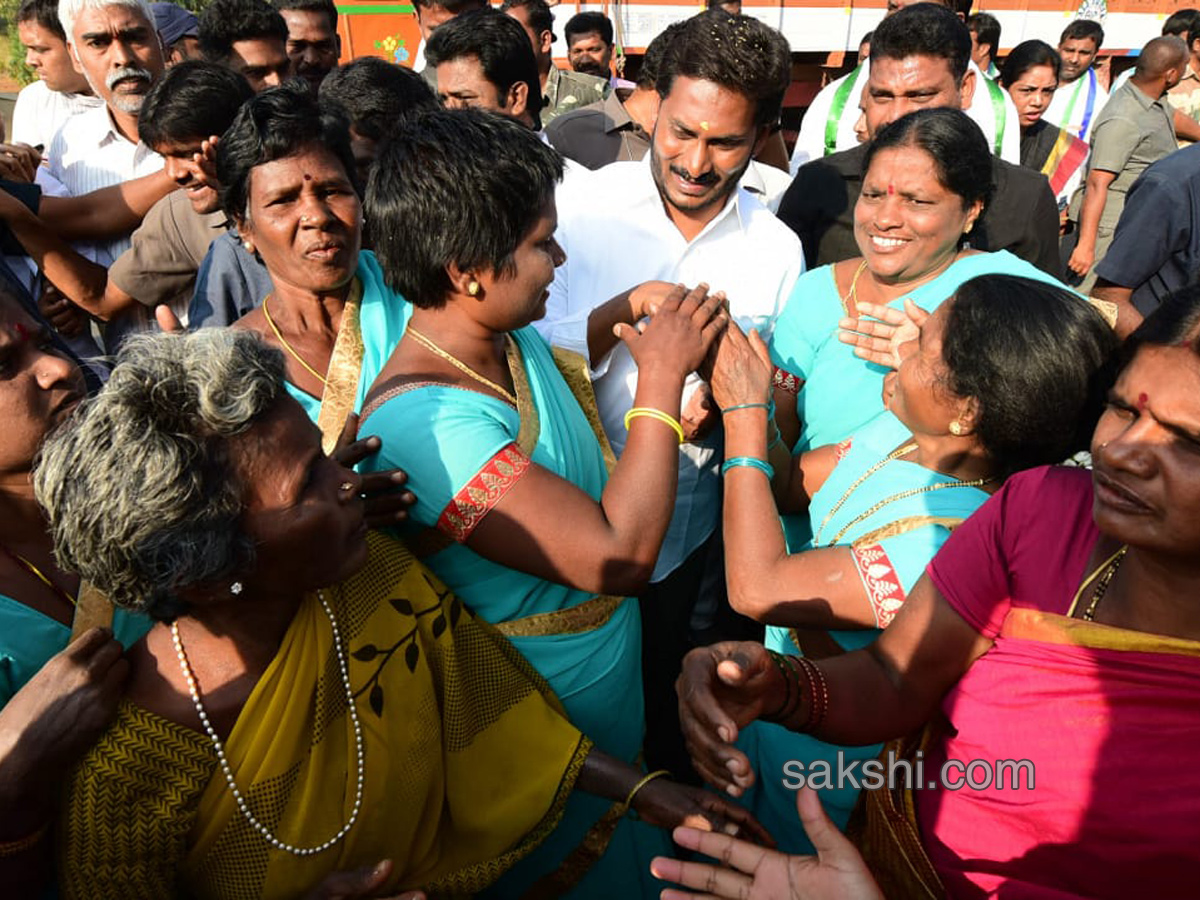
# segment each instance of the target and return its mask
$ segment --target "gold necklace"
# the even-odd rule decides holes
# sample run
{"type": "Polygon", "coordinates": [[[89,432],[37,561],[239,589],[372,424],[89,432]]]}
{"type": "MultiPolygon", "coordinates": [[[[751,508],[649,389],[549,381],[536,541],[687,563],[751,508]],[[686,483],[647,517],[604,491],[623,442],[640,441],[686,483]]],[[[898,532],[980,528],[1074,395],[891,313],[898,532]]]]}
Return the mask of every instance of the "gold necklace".
{"type": "Polygon", "coordinates": [[[1105,562],[1103,568],[1103,573],[1097,581],[1092,599],[1082,616],[1085,621],[1094,621],[1097,608],[1127,553],[1128,545],[1124,545],[1105,562]]]}
{"type": "MultiPolygon", "coordinates": [[[[837,532],[825,546],[836,546],[848,531],[889,504],[923,493],[953,488],[980,487],[995,479],[989,478],[981,478],[967,481],[942,482],[902,491],[884,498],[853,518],[837,532]]],[[[854,481],[825,517],[813,538],[813,548],[820,547],[819,540],[824,529],[857,488],[872,475],[889,463],[916,449],[916,443],[911,443],[897,449],[872,466],[854,481]]]]}
{"type": "Polygon", "coordinates": [[[328,388],[328,381],[302,358],[283,336],[270,315],[268,304],[269,296],[264,299],[262,307],[265,318],[274,335],[285,351],[289,354],[310,374],[328,388]]]}
{"type": "Polygon", "coordinates": [[[405,332],[407,336],[411,336],[415,341],[440,358],[446,361],[463,373],[477,382],[490,388],[515,407],[518,405],[516,396],[501,386],[480,374],[458,359],[444,350],[410,325],[405,332]]]}
{"type": "Polygon", "coordinates": [[[860,277],[867,267],[867,261],[864,257],[853,276],[851,284],[847,292],[842,298],[843,307],[847,312],[848,316],[855,317],[858,315],[856,307],[856,294],[857,284],[860,277]]]}

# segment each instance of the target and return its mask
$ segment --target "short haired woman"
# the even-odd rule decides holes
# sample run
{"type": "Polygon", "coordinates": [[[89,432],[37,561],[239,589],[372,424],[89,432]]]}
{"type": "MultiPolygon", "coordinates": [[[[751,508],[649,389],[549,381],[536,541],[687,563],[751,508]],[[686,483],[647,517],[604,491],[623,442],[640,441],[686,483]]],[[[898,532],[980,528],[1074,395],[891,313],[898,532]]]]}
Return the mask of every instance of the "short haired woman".
{"type": "MultiPolygon", "coordinates": [[[[364,410],[364,426],[383,439],[384,448],[370,465],[393,465],[407,470],[417,502],[406,534],[442,579],[516,644],[559,695],[571,720],[610,753],[630,763],[638,758],[643,736],[640,623],[635,597],[651,574],[673,509],[682,430],[678,420],[683,382],[728,320],[718,297],[676,289],[641,333],[629,325],[619,329],[640,370],[628,444],[615,467],[599,426],[584,359],[554,353],[530,324],[543,315],[547,289],[564,256],[556,241],[554,190],[563,170],[560,156],[527,128],[494,114],[465,109],[428,114],[393,137],[372,174],[366,204],[378,237],[377,252],[389,282],[415,306],[408,330],[383,371],[364,410]]],[[[609,804],[576,797],[560,827],[538,853],[497,887],[503,896],[517,896],[541,878],[554,896],[644,895],[653,888],[647,862],[666,836],[614,817],[609,804]]]]}

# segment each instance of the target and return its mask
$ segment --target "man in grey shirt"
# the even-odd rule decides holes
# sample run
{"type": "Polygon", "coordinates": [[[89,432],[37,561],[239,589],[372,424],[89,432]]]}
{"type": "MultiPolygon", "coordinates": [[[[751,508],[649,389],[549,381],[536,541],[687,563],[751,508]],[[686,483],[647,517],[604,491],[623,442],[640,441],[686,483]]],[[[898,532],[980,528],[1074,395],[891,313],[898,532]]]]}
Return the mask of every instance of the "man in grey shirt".
{"type": "Polygon", "coordinates": [[[1068,215],[1075,228],[1064,244],[1064,249],[1072,248],[1065,267],[1085,294],[1095,282],[1094,263],[1105,255],[1124,206],[1125,195],[1141,173],[1149,166],[1177,149],[1172,113],[1163,97],[1179,81],[1188,62],[1187,46],[1178,37],[1169,36],[1152,39],[1141,52],[1134,75],[1112,94],[1093,126],[1086,182],[1072,199],[1068,215]]]}

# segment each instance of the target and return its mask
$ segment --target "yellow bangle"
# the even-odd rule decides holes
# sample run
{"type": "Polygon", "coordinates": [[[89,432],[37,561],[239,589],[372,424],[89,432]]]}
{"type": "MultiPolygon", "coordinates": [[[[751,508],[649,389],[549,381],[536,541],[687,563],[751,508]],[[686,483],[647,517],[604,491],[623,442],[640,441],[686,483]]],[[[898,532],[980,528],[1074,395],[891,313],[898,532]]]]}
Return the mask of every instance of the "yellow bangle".
{"type": "Polygon", "coordinates": [[[17,840],[6,842],[0,842],[0,858],[5,858],[17,855],[35,846],[45,835],[49,827],[48,823],[31,834],[17,840]]]}
{"type": "Polygon", "coordinates": [[[637,794],[645,785],[654,780],[661,777],[668,776],[672,773],[665,769],[652,772],[646,775],[636,782],[629,792],[624,802],[626,808],[630,807],[637,794]]]}
{"type": "Polygon", "coordinates": [[[681,444],[685,442],[685,435],[680,422],[668,414],[656,409],[645,407],[634,407],[627,412],[624,419],[624,424],[628,432],[631,422],[635,419],[641,417],[651,418],[665,423],[675,431],[681,444]]]}

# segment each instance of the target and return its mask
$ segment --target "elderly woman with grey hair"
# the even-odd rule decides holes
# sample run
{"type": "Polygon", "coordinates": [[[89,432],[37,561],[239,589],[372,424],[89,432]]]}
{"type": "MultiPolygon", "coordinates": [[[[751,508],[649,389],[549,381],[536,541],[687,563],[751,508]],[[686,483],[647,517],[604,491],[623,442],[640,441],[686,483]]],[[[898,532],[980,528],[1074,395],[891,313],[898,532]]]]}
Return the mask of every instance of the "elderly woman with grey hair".
{"type": "Polygon", "coordinates": [[[529,851],[553,828],[573,787],[627,802],[655,824],[721,826],[749,818],[713,795],[657,779],[601,753],[563,718],[557,701],[517,650],[440,585],[400,544],[365,528],[359,477],[322,452],[318,429],[284,388],[283,355],[247,331],[207,329],[190,335],[142,335],[129,340],[107,386],[46,442],[35,478],[36,495],[48,513],[57,557],[124,608],[143,611],[157,622],[129,652],[129,687],[110,727],[66,778],[58,850],[61,895],[94,898],[177,895],[219,898],[326,896],[370,896],[404,887],[473,895],[529,851]]]}

